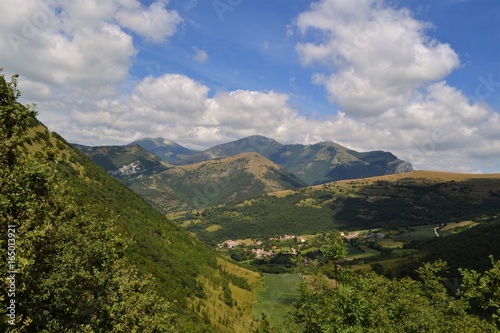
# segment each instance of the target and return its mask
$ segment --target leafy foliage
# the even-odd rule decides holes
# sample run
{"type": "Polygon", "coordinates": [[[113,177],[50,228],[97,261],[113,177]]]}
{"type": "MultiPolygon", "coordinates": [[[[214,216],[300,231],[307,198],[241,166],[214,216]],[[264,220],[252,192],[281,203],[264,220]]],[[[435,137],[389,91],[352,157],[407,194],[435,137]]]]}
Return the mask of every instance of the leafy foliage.
{"type": "MultiPolygon", "coordinates": [[[[29,332],[62,332],[67,331],[90,332],[213,332],[217,330],[227,331],[239,326],[250,325],[254,321],[251,311],[251,292],[244,290],[248,295],[244,304],[239,298],[244,293],[230,282],[252,289],[255,282],[245,282],[247,274],[245,270],[236,274],[232,268],[226,268],[227,273],[218,270],[222,260],[217,257],[216,253],[170,221],[130,190],[122,185],[58,135],[49,131],[34,118],[23,117],[26,121],[20,125],[26,132],[16,141],[2,140],[2,144],[15,141],[15,163],[11,169],[2,167],[8,162],[7,149],[1,149],[2,166],[0,170],[0,202],[2,230],[1,256],[6,259],[6,225],[17,222],[19,232],[16,239],[17,244],[19,269],[16,299],[20,301],[16,329],[29,332]],[[210,312],[219,292],[223,286],[231,286],[234,301],[246,306],[230,307],[222,302],[217,303],[218,311],[226,313],[223,324],[210,312]]],[[[9,111],[2,106],[2,121],[9,111]]],[[[1,275],[5,277],[6,266],[2,265],[1,275]]],[[[11,327],[3,322],[0,331],[11,327]]],[[[27,110],[19,104],[19,113],[27,110]]],[[[0,133],[4,139],[6,131],[0,133]]],[[[10,301],[4,297],[2,302],[10,301]]]]}
{"type": "Polygon", "coordinates": [[[295,302],[289,314],[286,330],[290,332],[416,332],[497,332],[500,327],[498,319],[499,300],[500,262],[492,259],[493,268],[481,274],[474,271],[462,270],[464,278],[462,291],[456,296],[449,293],[444,283],[446,280],[442,275],[448,268],[446,263],[442,261],[424,264],[418,271],[420,277],[417,281],[408,277],[390,280],[373,272],[358,274],[346,271],[339,275],[337,282],[333,283],[322,274],[316,274],[303,280],[298,288],[299,300],[295,302]]]}
{"type": "MultiPolygon", "coordinates": [[[[27,108],[16,102],[20,95],[15,76],[7,84],[2,73],[0,77],[0,126],[2,139],[0,145],[0,203],[1,233],[6,236],[9,226],[9,242],[2,236],[0,252],[2,259],[7,257],[7,244],[9,244],[9,256],[11,265],[3,264],[0,269],[2,277],[9,277],[6,283],[9,306],[15,304],[15,312],[4,313],[0,326],[2,331],[21,332],[172,332],[174,316],[167,301],[157,296],[151,277],[139,277],[137,271],[125,258],[125,252],[129,241],[118,234],[112,220],[100,218],[94,214],[95,208],[91,206],[82,207],[75,202],[75,198],[68,183],[57,178],[56,166],[57,160],[53,151],[47,150],[45,161],[19,152],[32,118],[36,115],[33,107],[27,108]]],[[[8,306],[2,306],[3,313],[8,306]]]]}

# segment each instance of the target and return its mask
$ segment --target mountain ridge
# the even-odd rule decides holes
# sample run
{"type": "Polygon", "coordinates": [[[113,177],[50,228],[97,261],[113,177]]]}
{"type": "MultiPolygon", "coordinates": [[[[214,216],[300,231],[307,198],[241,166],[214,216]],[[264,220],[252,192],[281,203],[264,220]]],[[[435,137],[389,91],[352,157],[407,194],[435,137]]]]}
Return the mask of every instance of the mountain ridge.
{"type": "Polygon", "coordinates": [[[203,208],[207,206],[221,204],[236,200],[243,200],[255,195],[259,195],[263,193],[306,186],[306,184],[286,170],[258,153],[250,152],[243,153],[223,158],[218,158],[186,165],[176,165],[168,164],[138,145],[90,147],[79,146],[77,147],[90,158],[122,183],[137,193],[156,208],[165,214],[183,210],[203,208]]]}
{"type": "MultiPolygon", "coordinates": [[[[309,145],[299,144],[282,144],[275,140],[261,135],[254,135],[233,141],[217,145],[200,152],[191,151],[183,156],[177,155],[178,159],[173,159],[171,154],[168,159],[158,155],[164,160],[177,165],[191,164],[217,158],[229,157],[244,152],[257,152],[294,174],[309,185],[313,185],[336,180],[368,177],[394,173],[402,173],[414,170],[410,162],[401,160],[392,153],[380,150],[364,152],[357,152],[330,141],[325,141],[309,145]]],[[[142,147],[154,154],[158,148],[150,149],[146,144],[142,147]]],[[[156,142],[162,141],[158,137],[156,142]]],[[[163,147],[167,151],[169,147],[163,147]]]]}
{"type": "Polygon", "coordinates": [[[133,145],[138,145],[145,149],[151,153],[159,157],[164,161],[168,163],[175,164],[175,162],[179,160],[198,153],[198,151],[187,148],[182,146],[176,142],[159,137],[155,138],[150,138],[146,137],[132,142],[126,145],[128,146],[133,145]]]}

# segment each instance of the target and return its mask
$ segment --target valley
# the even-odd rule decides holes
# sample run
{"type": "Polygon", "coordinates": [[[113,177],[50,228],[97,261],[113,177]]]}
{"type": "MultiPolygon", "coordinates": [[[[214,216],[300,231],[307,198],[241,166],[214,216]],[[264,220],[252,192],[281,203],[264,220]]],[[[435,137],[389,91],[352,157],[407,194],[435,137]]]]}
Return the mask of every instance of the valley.
{"type": "MultiPolygon", "coordinates": [[[[434,330],[439,330],[445,322],[454,325],[452,331],[466,327],[467,331],[494,332],[498,326],[496,313],[500,310],[495,282],[500,272],[500,219],[500,174],[457,174],[429,171],[409,171],[386,175],[387,169],[380,169],[377,176],[332,181],[312,186],[263,154],[280,148],[272,141],[254,137],[261,145],[260,152],[249,151],[188,164],[172,165],[138,145],[93,147],[73,146],[38,121],[34,110],[14,102],[1,107],[0,127],[5,138],[0,155],[1,218],[20,230],[16,248],[23,284],[17,292],[23,300],[13,321],[23,331],[81,331],[98,332],[117,331],[191,332],[307,332],[310,325],[322,325],[333,320],[343,326],[353,315],[335,312],[344,307],[353,313],[386,318],[382,322],[361,320],[347,325],[386,329],[398,322],[411,326],[427,327],[430,319],[434,330]],[[407,308],[409,298],[418,303],[425,316],[415,317],[407,308]],[[407,292],[394,293],[391,288],[407,292]]],[[[320,148],[321,154],[341,149],[330,142],[296,148],[300,151],[320,148]]],[[[2,84],[5,100],[16,101],[15,85],[2,84]]],[[[374,152],[357,156],[375,161],[387,153],[374,152]]],[[[12,324],[4,320],[0,324],[7,332],[12,324]]],[[[179,152],[192,158],[200,153],[179,152]]],[[[2,265],[2,274],[7,274],[7,265],[2,265]]],[[[3,258],[7,256],[5,247],[1,247],[3,258]]]]}
{"type": "MultiPolygon", "coordinates": [[[[374,273],[391,278],[413,276],[422,262],[444,258],[450,263],[450,277],[458,275],[458,268],[485,269],[488,255],[500,256],[500,249],[496,244],[500,233],[492,232],[500,223],[500,174],[464,174],[408,169],[402,164],[391,171],[379,169],[376,175],[355,167],[345,174],[330,166],[339,163],[352,169],[354,156],[376,161],[386,155],[379,153],[357,154],[333,143],[321,143],[309,146],[285,146],[265,137],[254,136],[212,148],[202,152],[182,150],[182,146],[164,139],[147,139],[122,147],[77,147],[121,182],[137,193],[180,227],[215,250],[223,259],[262,275],[253,283],[254,303],[250,308],[263,327],[285,330],[285,321],[299,296],[297,289],[303,281],[298,264],[302,261],[326,264],[322,249],[331,230],[338,230],[346,247],[346,255],[338,264],[358,274],[374,273]],[[456,244],[475,237],[483,237],[483,246],[460,249],[456,244]],[[330,174],[329,178],[311,178],[301,171],[301,163],[307,164],[310,175],[330,174]],[[292,159],[278,159],[280,151],[292,159]],[[334,155],[336,162],[325,162],[334,155]],[[170,153],[173,146],[180,154],[170,153]],[[135,172],[129,172],[133,165],[135,172]]],[[[232,294],[247,298],[232,288],[223,290],[226,295],[232,294]]],[[[219,313],[214,309],[206,308],[206,313],[219,313]]],[[[217,321],[228,321],[220,314],[217,321]]]]}

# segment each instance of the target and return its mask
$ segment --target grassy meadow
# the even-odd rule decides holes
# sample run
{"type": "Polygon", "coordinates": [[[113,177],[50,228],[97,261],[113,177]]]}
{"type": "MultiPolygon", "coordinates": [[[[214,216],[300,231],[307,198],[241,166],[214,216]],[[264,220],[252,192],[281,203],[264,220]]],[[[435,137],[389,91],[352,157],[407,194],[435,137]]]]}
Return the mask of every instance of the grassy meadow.
{"type": "Polygon", "coordinates": [[[254,314],[257,318],[261,318],[264,313],[266,318],[273,326],[278,327],[282,325],[285,319],[285,317],[291,305],[297,298],[296,288],[301,279],[299,274],[263,274],[264,278],[264,286],[260,288],[256,289],[256,302],[253,308],[254,314]]]}

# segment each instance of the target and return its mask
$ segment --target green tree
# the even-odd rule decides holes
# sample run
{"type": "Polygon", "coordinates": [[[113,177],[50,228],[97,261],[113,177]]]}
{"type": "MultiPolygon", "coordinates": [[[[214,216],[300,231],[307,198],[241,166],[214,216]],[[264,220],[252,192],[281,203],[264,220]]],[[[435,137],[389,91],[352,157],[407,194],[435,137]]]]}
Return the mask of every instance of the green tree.
{"type": "Polygon", "coordinates": [[[500,260],[494,260],[493,256],[489,256],[493,267],[482,274],[474,270],[459,269],[462,275],[462,290],[459,291],[459,295],[470,303],[471,312],[476,314],[487,320],[491,319],[495,321],[498,328],[500,331],[500,260]]]}
{"type": "Polygon", "coordinates": [[[0,273],[5,283],[1,299],[3,304],[0,330],[6,332],[175,332],[175,319],[168,302],[158,296],[153,288],[154,282],[150,276],[140,276],[125,258],[124,254],[130,242],[119,233],[113,220],[100,218],[103,207],[76,204],[74,189],[59,177],[56,166],[58,162],[56,154],[49,150],[37,157],[23,152],[22,146],[29,126],[34,120],[36,113],[33,106],[27,108],[18,103],[17,76],[13,76],[11,82],[7,82],[0,70],[0,230],[1,234],[0,245],[1,266],[0,273]],[[7,304],[15,304],[15,318],[6,314],[7,304]]]}
{"type": "Polygon", "coordinates": [[[347,254],[347,250],[346,246],[345,241],[338,233],[328,233],[325,237],[323,243],[320,248],[324,258],[327,269],[326,271],[328,272],[328,270],[333,271],[333,276],[337,281],[340,277],[340,272],[341,268],[339,264],[340,260],[344,259],[347,254]]]}
{"type": "MultiPolygon", "coordinates": [[[[331,281],[320,275],[309,277],[299,287],[299,300],[295,302],[288,316],[287,332],[381,332],[413,332],[417,333],[426,332],[497,332],[498,328],[491,318],[483,318],[471,312],[471,308],[466,298],[453,296],[447,293],[440,277],[446,269],[446,264],[442,262],[423,265],[419,270],[421,280],[415,280],[408,278],[390,280],[373,272],[362,274],[354,274],[338,286],[333,286],[331,281]]],[[[484,299],[488,305],[497,304],[491,292],[498,289],[497,284],[491,282],[492,275],[497,277],[496,266],[493,271],[484,275],[483,280],[473,277],[470,283],[471,297],[484,299]],[[484,292],[477,289],[485,289],[487,297],[483,298],[484,292]]]]}

